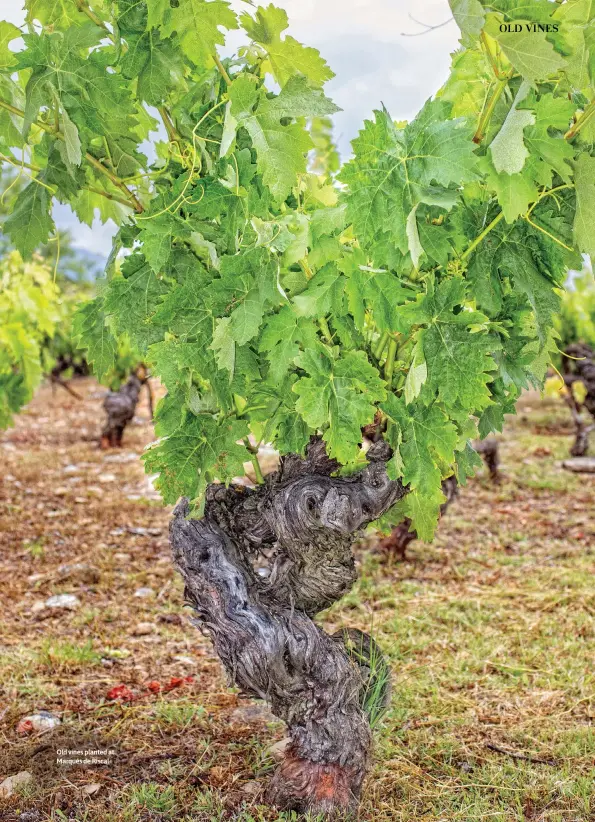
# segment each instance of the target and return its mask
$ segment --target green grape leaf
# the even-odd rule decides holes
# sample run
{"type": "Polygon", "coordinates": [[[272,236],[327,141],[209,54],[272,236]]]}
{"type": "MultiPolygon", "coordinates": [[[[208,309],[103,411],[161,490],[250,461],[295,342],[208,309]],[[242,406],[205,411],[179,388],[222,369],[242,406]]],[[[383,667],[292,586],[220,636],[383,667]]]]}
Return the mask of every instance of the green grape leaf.
{"type": "MultiPolygon", "coordinates": [[[[62,129],[64,136],[64,141],[66,161],[70,166],[80,166],[82,161],[81,143],[79,133],[77,126],[73,123],[65,109],[62,109],[62,129]]],[[[57,147],[60,148],[62,144],[60,142],[57,147]]]]}
{"type": "Polygon", "coordinates": [[[449,239],[449,231],[443,226],[434,225],[423,221],[418,224],[420,242],[423,249],[428,258],[441,265],[446,265],[452,253],[453,249],[449,239]]]}
{"type": "Polygon", "coordinates": [[[13,417],[29,399],[29,393],[22,374],[14,373],[6,374],[0,372],[0,430],[7,428],[12,424],[13,417]]]}
{"type": "Polygon", "coordinates": [[[97,215],[103,225],[111,219],[117,225],[121,224],[131,213],[132,207],[128,207],[113,199],[111,194],[101,183],[94,192],[89,189],[83,189],[79,191],[75,199],[71,201],[72,208],[79,220],[90,227],[97,215]],[[105,191],[106,196],[102,196],[98,191],[105,191]]]}
{"type": "MultiPolygon", "coordinates": [[[[571,101],[555,98],[552,94],[542,95],[535,105],[535,113],[536,121],[534,126],[528,129],[525,135],[525,142],[532,155],[539,158],[551,169],[558,173],[565,182],[570,182],[572,171],[570,164],[573,156],[572,146],[560,135],[552,135],[549,130],[553,128],[566,131],[575,108],[571,101]]],[[[551,170],[548,183],[551,181],[551,170]]]]}
{"type": "Polygon", "coordinates": [[[270,375],[275,383],[280,383],[290,369],[301,348],[307,348],[316,344],[316,333],[312,323],[297,316],[290,306],[283,306],[279,312],[268,317],[260,338],[259,351],[267,353],[270,366],[270,375]]]}
{"type": "Polygon", "coordinates": [[[511,174],[505,172],[497,173],[489,159],[485,158],[484,165],[487,185],[494,191],[501,207],[507,222],[512,223],[521,215],[526,213],[530,204],[537,200],[539,191],[534,179],[535,175],[532,162],[528,164],[521,173],[511,174]]]}
{"type": "Polygon", "coordinates": [[[372,421],[376,410],[375,403],[386,398],[385,384],[362,350],[343,353],[340,358],[335,360],[330,349],[319,344],[301,353],[296,362],[309,376],[300,378],[293,386],[293,390],[300,397],[296,403],[296,409],[310,428],[323,430],[323,438],[327,444],[329,455],[344,464],[355,461],[362,439],[361,428],[372,421]]]}
{"type": "Polygon", "coordinates": [[[595,10],[592,0],[573,0],[557,7],[552,17],[561,27],[565,45],[569,47],[570,53],[567,57],[567,64],[565,71],[572,85],[578,89],[586,89],[595,77],[595,10]]]}
{"type": "Polygon", "coordinates": [[[229,332],[231,336],[238,345],[243,345],[257,335],[264,315],[265,305],[262,297],[256,287],[249,291],[242,300],[237,308],[231,313],[230,317],[229,332]]]}
{"type": "Polygon", "coordinates": [[[215,352],[216,360],[219,368],[230,372],[230,381],[235,372],[236,344],[231,332],[230,327],[232,321],[230,317],[217,319],[210,348],[215,352]]]}
{"type": "Polygon", "coordinates": [[[477,121],[482,113],[486,99],[485,84],[492,82],[493,76],[483,54],[475,49],[463,49],[453,53],[450,75],[438,94],[439,98],[450,102],[452,106],[451,113],[453,117],[465,116],[477,121]]]}
{"type": "Polygon", "coordinates": [[[478,307],[493,317],[500,312],[502,305],[502,284],[494,258],[494,254],[485,253],[475,253],[472,257],[468,267],[468,277],[473,286],[473,290],[478,307]]]}
{"type": "Polygon", "coordinates": [[[428,370],[428,377],[425,387],[428,392],[434,393],[448,406],[459,405],[469,411],[483,409],[490,401],[489,384],[496,366],[491,355],[499,345],[484,333],[478,332],[474,333],[465,326],[445,323],[436,323],[423,332],[423,348],[428,370]]]}
{"type": "Polygon", "coordinates": [[[449,4],[454,18],[461,31],[463,43],[468,43],[481,33],[486,17],[484,9],[479,0],[449,0],[449,4]]]}
{"type": "Polygon", "coordinates": [[[118,344],[107,324],[104,310],[102,297],[98,297],[79,308],[73,318],[73,336],[79,346],[86,350],[86,359],[92,365],[94,375],[101,382],[115,366],[118,344]]]}
{"type": "Polygon", "coordinates": [[[236,15],[225,0],[185,0],[173,6],[168,0],[152,0],[148,5],[148,16],[147,25],[149,29],[158,28],[161,36],[167,38],[175,34],[186,57],[195,65],[203,67],[212,63],[212,57],[217,45],[224,45],[225,38],[220,28],[231,30],[238,27],[236,15]]]}
{"type": "Polygon", "coordinates": [[[554,289],[552,282],[541,273],[526,246],[522,244],[521,237],[517,242],[509,237],[509,243],[501,249],[500,258],[500,268],[508,273],[512,277],[515,288],[525,294],[535,314],[539,341],[544,345],[548,337],[553,318],[558,313],[560,306],[560,298],[554,289]]]}
{"type": "Polygon", "coordinates": [[[275,442],[277,447],[281,454],[294,453],[303,454],[310,439],[310,429],[306,423],[294,408],[288,407],[286,401],[279,409],[275,417],[276,423],[275,442]]]}
{"type": "Polygon", "coordinates": [[[0,348],[7,348],[11,352],[13,361],[17,364],[18,370],[22,374],[25,387],[30,397],[41,380],[42,372],[40,357],[40,347],[38,341],[29,333],[29,329],[19,322],[4,322],[0,330],[0,348]]]}
{"type": "Polygon", "coordinates": [[[574,232],[579,249],[584,253],[595,255],[595,236],[594,232],[595,220],[595,159],[586,154],[581,154],[576,161],[574,173],[576,189],[576,214],[574,224],[574,232]]]}
{"type": "Polygon", "coordinates": [[[213,324],[212,313],[204,303],[205,291],[210,281],[210,277],[198,261],[194,260],[192,266],[187,272],[182,282],[174,287],[165,297],[157,309],[153,318],[154,322],[160,326],[167,327],[170,333],[184,340],[195,338],[208,339],[212,332],[213,324]]]}
{"type": "Polygon", "coordinates": [[[231,113],[248,132],[257,153],[257,166],[272,194],[278,200],[284,200],[297,182],[297,175],[306,171],[306,154],[312,147],[312,141],[304,127],[299,123],[283,124],[282,120],[316,115],[320,116],[334,113],[339,109],[319,91],[309,88],[304,77],[291,77],[277,98],[266,99],[256,85],[256,79],[249,75],[242,75],[230,85],[228,93],[231,101],[231,113]]]}
{"type": "Polygon", "coordinates": [[[334,74],[316,49],[304,46],[290,36],[281,37],[281,33],[288,27],[288,19],[285,11],[270,4],[267,8],[258,7],[254,18],[247,13],[241,14],[240,23],[252,40],[260,45],[267,52],[268,58],[264,65],[264,69],[269,71],[282,88],[293,75],[303,74],[312,86],[319,87],[332,78],[334,74]]]}
{"type": "Polygon", "coordinates": [[[489,147],[493,164],[497,173],[504,172],[511,175],[521,172],[529,153],[524,142],[524,130],[527,126],[535,124],[535,116],[531,111],[517,109],[518,104],[523,101],[529,92],[530,84],[524,80],[518,91],[512,106],[506,118],[499,131],[492,140],[489,147]]]}
{"type": "Polygon", "coordinates": [[[141,224],[141,230],[139,236],[144,256],[156,274],[161,273],[169,262],[173,252],[174,240],[177,237],[181,238],[190,237],[191,229],[184,221],[167,211],[165,214],[149,215],[141,224]]]}
{"type": "Polygon", "coordinates": [[[344,310],[343,301],[343,296],[345,285],[345,278],[339,274],[335,265],[330,263],[321,268],[309,282],[305,290],[294,297],[293,301],[299,315],[306,317],[319,317],[331,312],[338,315],[342,314],[344,310]]]}
{"type": "Polygon", "coordinates": [[[371,310],[377,327],[381,331],[397,331],[408,334],[410,324],[402,318],[401,306],[411,299],[413,293],[404,286],[402,281],[397,274],[368,266],[365,255],[359,250],[355,250],[338,261],[337,266],[347,277],[345,288],[349,310],[354,320],[356,328],[361,331],[365,328],[366,311],[371,310]]]}
{"type": "Polygon", "coordinates": [[[45,243],[54,230],[54,223],[50,214],[51,200],[50,192],[41,181],[29,183],[19,194],[13,207],[12,212],[3,224],[3,231],[9,236],[16,247],[24,257],[28,257],[40,246],[45,243]]]}
{"type": "Polygon", "coordinates": [[[478,428],[479,434],[482,439],[486,438],[490,433],[502,431],[504,423],[504,408],[499,404],[492,404],[483,411],[479,419],[478,428]]]}
{"type": "Polygon", "coordinates": [[[466,485],[467,479],[475,475],[476,469],[482,468],[482,459],[469,442],[467,442],[464,449],[455,453],[456,465],[456,477],[460,485],[466,485]]]}
{"type": "Polygon", "coordinates": [[[375,261],[380,264],[386,261],[386,246],[395,245],[404,255],[410,248],[407,228],[412,210],[421,202],[435,202],[439,194],[448,195],[446,202],[452,205],[457,192],[448,192],[450,184],[458,184],[477,179],[476,162],[470,128],[461,120],[447,120],[452,105],[442,101],[429,101],[414,121],[403,129],[397,129],[385,111],[375,111],[375,121],[366,121],[364,128],[353,142],[354,158],[344,166],[339,179],[348,186],[346,197],[348,218],[352,221],[357,238],[375,255],[375,261]]]}
{"type": "Polygon", "coordinates": [[[458,437],[456,427],[436,404],[424,408],[417,405],[406,406],[403,400],[390,395],[381,406],[388,419],[387,439],[393,449],[395,455],[391,461],[395,477],[401,476],[403,483],[411,488],[405,500],[405,513],[412,519],[412,525],[422,539],[432,539],[440,507],[444,499],[441,489],[442,474],[438,463],[453,464],[458,437]]]}
{"type": "Polygon", "coordinates": [[[9,45],[14,39],[22,37],[22,32],[17,27],[10,23],[5,21],[0,21],[0,72],[11,68],[16,62],[15,53],[9,49],[9,45]]]}
{"type": "Polygon", "coordinates": [[[566,59],[556,52],[553,46],[546,38],[546,34],[539,31],[533,31],[533,24],[529,21],[517,21],[522,28],[521,32],[500,32],[497,20],[493,18],[486,27],[486,31],[496,39],[505,55],[516,70],[527,80],[533,82],[545,79],[555,74],[566,65],[566,59]]]}
{"type": "Polygon", "coordinates": [[[227,482],[243,474],[243,463],[248,461],[250,456],[244,445],[238,445],[237,441],[247,436],[249,432],[246,422],[239,420],[216,420],[211,416],[204,414],[198,416],[188,413],[180,427],[159,443],[151,447],[143,456],[146,470],[159,474],[156,485],[166,503],[175,503],[180,496],[184,495],[195,501],[201,500],[208,485],[216,478],[227,482]]]}
{"type": "Polygon", "coordinates": [[[129,79],[138,78],[138,84],[137,89],[139,98],[149,104],[157,106],[164,102],[171,89],[183,83],[184,67],[182,56],[170,40],[161,40],[156,30],[151,30],[139,36],[128,36],[128,49],[121,64],[123,74],[129,79]]]}
{"type": "Polygon", "coordinates": [[[113,325],[118,334],[127,334],[142,355],[146,353],[148,346],[163,337],[163,330],[152,321],[161,297],[165,295],[169,289],[166,283],[159,278],[141,255],[132,255],[126,258],[122,266],[122,276],[115,277],[110,280],[104,293],[104,311],[111,317],[113,325]]]}
{"type": "Polygon", "coordinates": [[[76,4],[66,0],[29,0],[26,5],[27,11],[27,21],[30,22],[37,20],[45,26],[55,26],[66,29],[71,26],[76,26],[88,22],[88,18],[83,15],[79,10],[76,4]]]}
{"type": "Polygon", "coordinates": [[[345,203],[335,207],[329,207],[314,211],[310,218],[312,238],[315,242],[325,235],[334,235],[344,230],[346,226],[346,208],[345,203]]]}

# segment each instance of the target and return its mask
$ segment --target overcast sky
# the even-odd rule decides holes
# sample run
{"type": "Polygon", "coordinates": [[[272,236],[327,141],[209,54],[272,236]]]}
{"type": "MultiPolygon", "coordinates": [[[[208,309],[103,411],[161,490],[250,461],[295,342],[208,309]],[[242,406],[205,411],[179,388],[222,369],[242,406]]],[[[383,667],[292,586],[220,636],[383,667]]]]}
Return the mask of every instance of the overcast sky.
{"type": "MultiPolygon", "coordinates": [[[[336,136],[343,157],[349,156],[350,144],[362,122],[382,101],[395,119],[411,119],[427,99],[441,86],[447,75],[451,53],[457,46],[459,31],[454,21],[422,36],[407,37],[403,33],[423,32],[423,27],[412,20],[409,15],[428,25],[436,25],[448,20],[451,16],[447,0],[276,0],[276,4],[286,9],[290,22],[289,33],[301,42],[319,49],[337,76],[327,85],[327,93],[344,110],[335,116],[336,136]]],[[[59,205],[53,210],[58,227],[72,231],[74,244],[107,257],[114,225],[103,226],[97,221],[92,229],[78,223],[68,207],[59,205]]],[[[24,16],[22,0],[0,0],[0,17],[22,26],[24,16]]],[[[250,7],[246,3],[236,0],[231,3],[239,11],[250,7]]]]}

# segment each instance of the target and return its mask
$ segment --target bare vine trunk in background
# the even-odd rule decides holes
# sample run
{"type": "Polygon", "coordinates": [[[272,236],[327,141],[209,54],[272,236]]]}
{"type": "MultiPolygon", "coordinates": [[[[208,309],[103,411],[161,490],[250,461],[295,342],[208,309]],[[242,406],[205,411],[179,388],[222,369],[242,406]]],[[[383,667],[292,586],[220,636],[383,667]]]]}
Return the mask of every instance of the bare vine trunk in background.
{"type": "MultiPolygon", "coordinates": [[[[405,561],[407,546],[418,538],[417,531],[411,529],[411,520],[407,518],[393,528],[390,534],[379,542],[379,548],[385,554],[394,555],[405,561]]],[[[500,478],[499,469],[500,462],[498,441],[494,438],[473,442],[473,447],[482,457],[489,471],[491,481],[498,483],[500,478]]],[[[441,517],[458,495],[459,488],[457,478],[453,475],[442,481],[442,492],[446,499],[439,509],[441,517]]]]}
{"type": "Polygon", "coordinates": [[[595,428],[595,423],[588,424],[581,415],[582,408],[576,399],[572,391],[572,385],[577,382],[582,382],[587,390],[583,405],[595,421],[595,352],[587,344],[577,343],[567,347],[564,353],[563,364],[565,384],[568,388],[565,398],[571,412],[575,426],[575,441],[570,450],[571,455],[577,457],[585,456],[588,452],[589,446],[589,435],[595,428]]]}
{"type": "MultiPolygon", "coordinates": [[[[134,418],[142,386],[146,384],[148,378],[144,367],[139,367],[135,373],[131,374],[126,383],[117,391],[112,391],[106,396],[103,405],[107,415],[107,419],[101,434],[100,446],[103,450],[112,447],[118,447],[122,445],[123,432],[130,421],[134,418]]],[[[149,388],[150,407],[152,416],[152,396],[149,388]]]]}
{"type": "Polygon", "coordinates": [[[183,500],[176,508],[169,531],[175,562],[185,581],[185,597],[198,614],[197,625],[207,631],[232,681],[246,694],[266,700],[275,714],[287,723],[290,739],[284,758],[268,788],[268,800],[281,809],[343,816],[355,810],[370,757],[371,743],[370,717],[386,706],[389,686],[388,669],[372,639],[363,633],[347,630],[331,637],[313,622],[313,617],[349,592],[357,577],[351,546],[360,530],[387,510],[407,492],[400,482],[388,480],[385,464],[392,452],[384,441],[373,444],[368,453],[369,464],[357,474],[343,479],[330,476],[339,466],[327,457],[322,441],[315,439],[310,442],[305,459],[292,455],[283,458],[278,471],[268,476],[265,483],[253,490],[240,486],[209,486],[203,519],[187,521],[188,503],[183,500]],[[264,578],[254,570],[263,556],[269,558],[270,574],[264,578]]]}

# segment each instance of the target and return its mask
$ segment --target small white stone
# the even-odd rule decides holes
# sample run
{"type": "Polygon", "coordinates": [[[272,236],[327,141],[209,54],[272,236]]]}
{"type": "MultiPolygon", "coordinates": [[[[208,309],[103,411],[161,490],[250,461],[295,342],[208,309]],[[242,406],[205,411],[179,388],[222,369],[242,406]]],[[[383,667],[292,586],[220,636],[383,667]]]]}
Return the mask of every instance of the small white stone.
{"type": "Polygon", "coordinates": [[[146,598],[152,596],[154,593],[153,589],[149,587],[141,587],[135,591],[134,596],[140,598],[146,598]]]}
{"type": "Polygon", "coordinates": [[[116,481],[116,475],[112,473],[103,473],[98,475],[98,481],[101,483],[108,483],[116,481]]]}
{"type": "Polygon", "coordinates": [[[178,656],[174,656],[174,660],[175,660],[183,665],[191,666],[195,666],[198,664],[196,660],[186,656],[176,655],[178,656]]]}
{"type": "Polygon", "coordinates": [[[107,455],[103,457],[103,462],[108,463],[124,463],[133,462],[139,459],[139,455],[133,452],[128,452],[120,454],[107,455]]]}
{"type": "Polygon", "coordinates": [[[49,597],[45,602],[45,606],[49,608],[62,608],[70,610],[74,610],[80,606],[80,600],[74,594],[60,594],[49,597]]]}
{"type": "Polygon", "coordinates": [[[8,777],[0,784],[0,797],[7,798],[13,795],[16,789],[24,787],[30,784],[33,778],[31,773],[27,771],[23,771],[8,777]]]}

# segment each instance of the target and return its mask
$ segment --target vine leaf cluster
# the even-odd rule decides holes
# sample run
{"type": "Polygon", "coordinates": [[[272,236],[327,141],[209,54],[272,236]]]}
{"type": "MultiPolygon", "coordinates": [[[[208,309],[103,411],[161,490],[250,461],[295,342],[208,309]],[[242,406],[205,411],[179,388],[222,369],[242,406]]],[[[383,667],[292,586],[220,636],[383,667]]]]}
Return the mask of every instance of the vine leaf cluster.
{"type": "Polygon", "coordinates": [[[129,0],[28,0],[25,28],[0,22],[0,155],[28,180],[2,229],[26,258],[55,232],[52,205],[66,202],[82,222],[115,220],[119,227],[99,296],[80,310],[75,327],[100,378],[112,366],[119,336],[124,334],[168,390],[157,411],[158,442],[145,455],[147,469],[160,475],[159,486],[167,503],[185,494],[199,512],[209,483],[231,481],[255,457],[251,443],[271,442],[282,454],[303,453],[312,435],[319,435],[345,475],[366,464],[360,429],[381,415],[393,453],[387,469],[409,489],[394,511],[395,518],[409,517],[421,538],[432,536],[442,501],[441,481],[453,475],[462,483],[479,462],[469,442],[499,430],[524,387],[541,385],[557,343],[554,325],[567,268],[579,266],[582,253],[594,253],[595,165],[594,23],[589,1],[450,0],[462,41],[445,84],[410,123],[400,123],[380,107],[353,141],[353,157],[341,167],[329,137],[329,118],[338,109],[323,90],[333,72],[318,52],[289,36],[286,12],[269,4],[238,16],[224,0],[133,2],[129,0]],[[243,43],[231,59],[218,54],[230,30],[242,30],[243,43]]]}

